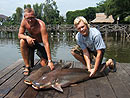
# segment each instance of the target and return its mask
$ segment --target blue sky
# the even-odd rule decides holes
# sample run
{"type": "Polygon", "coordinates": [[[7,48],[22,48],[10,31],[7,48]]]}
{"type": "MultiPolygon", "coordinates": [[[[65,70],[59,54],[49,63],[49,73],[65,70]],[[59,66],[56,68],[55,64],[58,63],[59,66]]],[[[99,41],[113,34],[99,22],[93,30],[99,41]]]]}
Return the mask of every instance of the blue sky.
{"type": "MultiPolygon", "coordinates": [[[[58,11],[59,9],[61,15],[64,16],[68,10],[69,11],[80,10],[88,7],[92,7],[96,6],[96,3],[100,3],[99,2],[104,0],[55,0],[57,4],[58,8],[58,11]]],[[[14,12],[15,13],[16,8],[19,7],[23,8],[24,6],[24,4],[30,4],[32,5],[38,3],[38,4],[43,3],[46,1],[44,0],[1,0],[0,3],[0,14],[3,14],[7,16],[11,16],[14,12]]]]}

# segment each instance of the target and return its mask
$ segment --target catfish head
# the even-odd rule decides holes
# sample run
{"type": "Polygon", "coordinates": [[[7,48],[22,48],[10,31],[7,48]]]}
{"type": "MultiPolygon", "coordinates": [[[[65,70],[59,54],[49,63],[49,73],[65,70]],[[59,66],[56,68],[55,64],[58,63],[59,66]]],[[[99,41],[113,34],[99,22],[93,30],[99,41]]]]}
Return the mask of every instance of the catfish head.
{"type": "Polygon", "coordinates": [[[53,88],[61,92],[63,92],[63,88],[62,90],[61,85],[59,82],[59,79],[58,79],[54,77],[46,77],[46,76],[42,78],[42,83],[36,82],[35,81],[31,84],[34,84],[32,86],[33,88],[38,90],[41,89],[53,88]]]}
{"type": "Polygon", "coordinates": [[[36,89],[42,89],[43,88],[44,89],[49,88],[53,88],[62,92],[63,92],[63,91],[60,84],[57,82],[59,81],[58,77],[59,77],[62,70],[63,69],[67,69],[71,67],[71,63],[69,62],[65,64],[62,64],[62,66],[46,74],[45,74],[37,80],[32,82],[32,87],[36,89]]]}

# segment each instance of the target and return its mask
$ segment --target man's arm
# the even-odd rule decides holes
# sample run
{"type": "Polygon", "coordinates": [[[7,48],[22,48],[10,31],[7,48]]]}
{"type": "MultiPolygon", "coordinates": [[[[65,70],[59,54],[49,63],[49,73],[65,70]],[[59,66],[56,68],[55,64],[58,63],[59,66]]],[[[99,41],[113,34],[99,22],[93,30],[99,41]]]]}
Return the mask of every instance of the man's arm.
{"type": "Polygon", "coordinates": [[[85,61],[87,65],[88,71],[92,70],[91,69],[91,68],[90,55],[87,49],[87,48],[83,50],[83,53],[85,61]]]}
{"type": "Polygon", "coordinates": [[[45,24],[42,24],[41,31],[42,40],[46,50],[48,58],[48,60],[51,60],[50,48],[49,45],[48,36],[48,32],[47,32],[45,24]]]}
{"type": "MultiPolygon", "coordinates": [[[[47,53],[48,61],[51,61],[52,57],[51,59],[51,55],[50,48],[48,38],[48,33],[46,29],[46,27],[44,23],[40,23],[41,25],[41,34],[43,43],[45,47],[45,49],[47,53]]],[[[54,67],[52,62],[48,62],[48,65],[52,70],[54,67]]]]}
{"type": "Polygon", "coordinates": [[[98,69],[98,67],[102,58],[102,51],[101,50],[97,50],[97,54],[95,64],[93,69],[91,69],[90,77],[94,76],[98,69]]]}
{"type": "Polygon", "coordinates": [[[24,24],[24,20],[22,20],[19,30],[18,37],[20,39],[26,39],[28,37],[24,35],[25,29],[24,24]]]}
{"type": "Polygon", "coordinates": [[[31,37],[24,34],[25,30],[26,30],[25,26],[24,22],[25,24],[25,20],[23,19],[20,26],[18,36],[19,39],[26,39],[28,44],[30,45],[34,44],[34,40],[36,39],[31,38],[31,37]]]}
{"type": "Polygon", "coordinates": [[[99,65],[102,58],[102,51],[101,50],[97,50],[97,54],[95,64],[94,68],[96,72],[97,70],[99,65]]]}

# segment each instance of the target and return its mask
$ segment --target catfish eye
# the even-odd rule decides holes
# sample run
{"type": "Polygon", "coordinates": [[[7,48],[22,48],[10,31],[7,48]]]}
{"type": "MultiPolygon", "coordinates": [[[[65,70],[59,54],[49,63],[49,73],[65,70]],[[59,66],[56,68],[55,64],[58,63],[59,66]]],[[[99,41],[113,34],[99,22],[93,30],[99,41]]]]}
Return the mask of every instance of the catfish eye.
{"type": "Polygon", "coordinates": [[[47,78],[45,77],[41,78],[43,79],[47,78]]]}

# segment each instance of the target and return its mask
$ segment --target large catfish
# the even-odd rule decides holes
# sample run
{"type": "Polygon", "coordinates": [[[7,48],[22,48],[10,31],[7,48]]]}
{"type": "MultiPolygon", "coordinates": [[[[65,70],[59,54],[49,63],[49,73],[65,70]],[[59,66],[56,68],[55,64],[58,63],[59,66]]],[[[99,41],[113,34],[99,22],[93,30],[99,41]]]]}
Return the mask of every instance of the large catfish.
{"type": "MultiPolygon", "coordinates": [[[[38,69],[38,70],[31,74],[29,74],[31,75],[27,77],[24,81],[25,84],[32,85],[32,82],[39,79],[41,77],[45,74],[51,71],[52,70],[48,67],[50,66],[45,66],[38,69]]],[[[60,62],[55,62],[54,65],[54,70],[59,69],[66,68],[70,68],[71,64],[70,62],[66,63],[67,64],[60,62]]]]}
{"type": "Polygon", "coordinates": [[[63,91],[62,87],[66,87],[72,84],[76,83],[86,80],[90,79],[89,78],[89,74],[90,74],[86,69],[78,68],[71,68],[67,69],[57,69],[50,72],[45,75],[42,76],[39,80],[35,81],[33,81],[32,86],[34,89],[42,89],[53,88],[59,91],[63,92],[63,91]]]}

